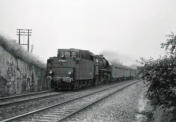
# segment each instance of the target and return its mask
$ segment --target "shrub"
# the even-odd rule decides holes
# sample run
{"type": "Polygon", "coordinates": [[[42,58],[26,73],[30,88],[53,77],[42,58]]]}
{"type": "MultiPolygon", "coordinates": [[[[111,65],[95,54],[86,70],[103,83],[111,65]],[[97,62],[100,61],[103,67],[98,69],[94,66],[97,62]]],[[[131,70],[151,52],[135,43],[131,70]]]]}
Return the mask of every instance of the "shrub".
{"type": "Polygon", "coordinates": [[[158,105],[160,105],[164,107],[172,108],[176,106],[176,37],[173,33],[169,35],[167,40],[166,43],[162,43],[161,45],[166,51],[167,53],[168,54],[163,57],[156,60],[152,59],[153,58],[146,60],[142,58],[141,63],[145,65],[144,66],[142,69],[142,79],[144,79],[146,84],[148,85],[147,97],[153,101],[153,104],[158,105]]]}

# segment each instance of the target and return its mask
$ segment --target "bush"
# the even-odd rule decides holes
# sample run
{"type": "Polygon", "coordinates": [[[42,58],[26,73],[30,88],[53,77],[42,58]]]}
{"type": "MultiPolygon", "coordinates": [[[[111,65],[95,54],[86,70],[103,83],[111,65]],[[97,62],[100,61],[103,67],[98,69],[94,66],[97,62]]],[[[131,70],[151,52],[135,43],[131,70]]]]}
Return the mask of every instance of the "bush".
{"type": "Polygon", "coordinates": [[[163,57],[156,60],[150,59],[146,60],[142,59],[141,62],[144,66],[142,69],[142,79],[144,79],[146,84],[148,85],[147,97],[153,101],[153,104],[169,108],[172,108],[176,106],[176,37],[173,33],[169,35],[168,34],[168,38],[166,42],[161,44],[162,48],[166,48],[165,49],[167,53],[168,54],[163,57]]]}

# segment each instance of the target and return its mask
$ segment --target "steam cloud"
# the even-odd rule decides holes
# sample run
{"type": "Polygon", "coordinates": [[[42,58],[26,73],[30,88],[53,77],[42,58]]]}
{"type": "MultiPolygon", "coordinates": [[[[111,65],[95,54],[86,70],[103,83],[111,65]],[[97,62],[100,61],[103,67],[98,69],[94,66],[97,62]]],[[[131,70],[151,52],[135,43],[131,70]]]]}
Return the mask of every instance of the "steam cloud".
{"type": "Polygon", "coordinates": [[[133,61],[130,57],[123,55],[122,55],[116,52],[107,50],[105,50],[100,53],[106,57],[104,58],[107,58],[109,62],[113,65],[118,66],[129,67],[135,69],[136,67],[135,63],[134,65],[134,59],[133,61]]]}
{"type": "Polygon", "coordinates": [[[0,36],[0,46],[1,46],[10,53],[14,56],[30,64],[32,64],[40,68],[44,69],[46,68],[46,64],[45,64],[36,57],[30,53],[28,52],[23,48],[14,41],[16,40],[11,40],[7,39],[1,35],[0,36]]]}

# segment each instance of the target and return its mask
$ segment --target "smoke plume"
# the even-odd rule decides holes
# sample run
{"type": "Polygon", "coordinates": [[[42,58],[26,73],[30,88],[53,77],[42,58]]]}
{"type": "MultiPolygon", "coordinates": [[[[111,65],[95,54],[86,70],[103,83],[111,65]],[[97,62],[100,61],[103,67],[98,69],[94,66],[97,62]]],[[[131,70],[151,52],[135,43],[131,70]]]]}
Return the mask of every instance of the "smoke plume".
{"type": "Polygon", "coordinates": [[[100,53],[105,56],[105,58],[109,59],[108,60],[112,65],[119,66],[129,67],[134,69],[136,67],[135,62],[135,60],[134,60],[128,56],[119,54],[119,53],[113,51],[105,50],[100,53]]]}

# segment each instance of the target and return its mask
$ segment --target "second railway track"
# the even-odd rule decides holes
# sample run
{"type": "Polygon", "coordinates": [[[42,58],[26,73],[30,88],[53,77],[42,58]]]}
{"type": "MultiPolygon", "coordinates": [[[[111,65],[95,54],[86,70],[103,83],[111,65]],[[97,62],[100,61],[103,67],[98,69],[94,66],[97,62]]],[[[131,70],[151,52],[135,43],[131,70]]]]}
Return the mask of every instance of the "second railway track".
{"type": "Polygon", "coordinates": [[[20,103],[28,101],[33,100],[44,98],[46,98],[50,96],[51,98],[51,96],[55,96],[61,94],[59,91],[59,93],[57,92],[49,91],[45,91],[43,92],[39,92],[28,94],[16,96],[3,98],[0,99],[0,107],[7,106],[13,104],[20,103]]]}
{"type": "Polygon", "coordinates": [[[27,113],[13,117],[8,119],[2,120],[3,122],[14,121],[52,121],[52,122],[65,120],[66,119],[75,114],[96,103],[96,102],[100,101],[113,94],[137,82],[135,81],[132,82],[127,82],[124,86],[124,84],[119,85],[119,84],[103,89],[97,91],[82,95],[77,95],[77,97],[73,97],[72,99],[67,100],[60,103],[56,103],[56,104],[41,108],[34,111],[31,111],[27,113]]]}

